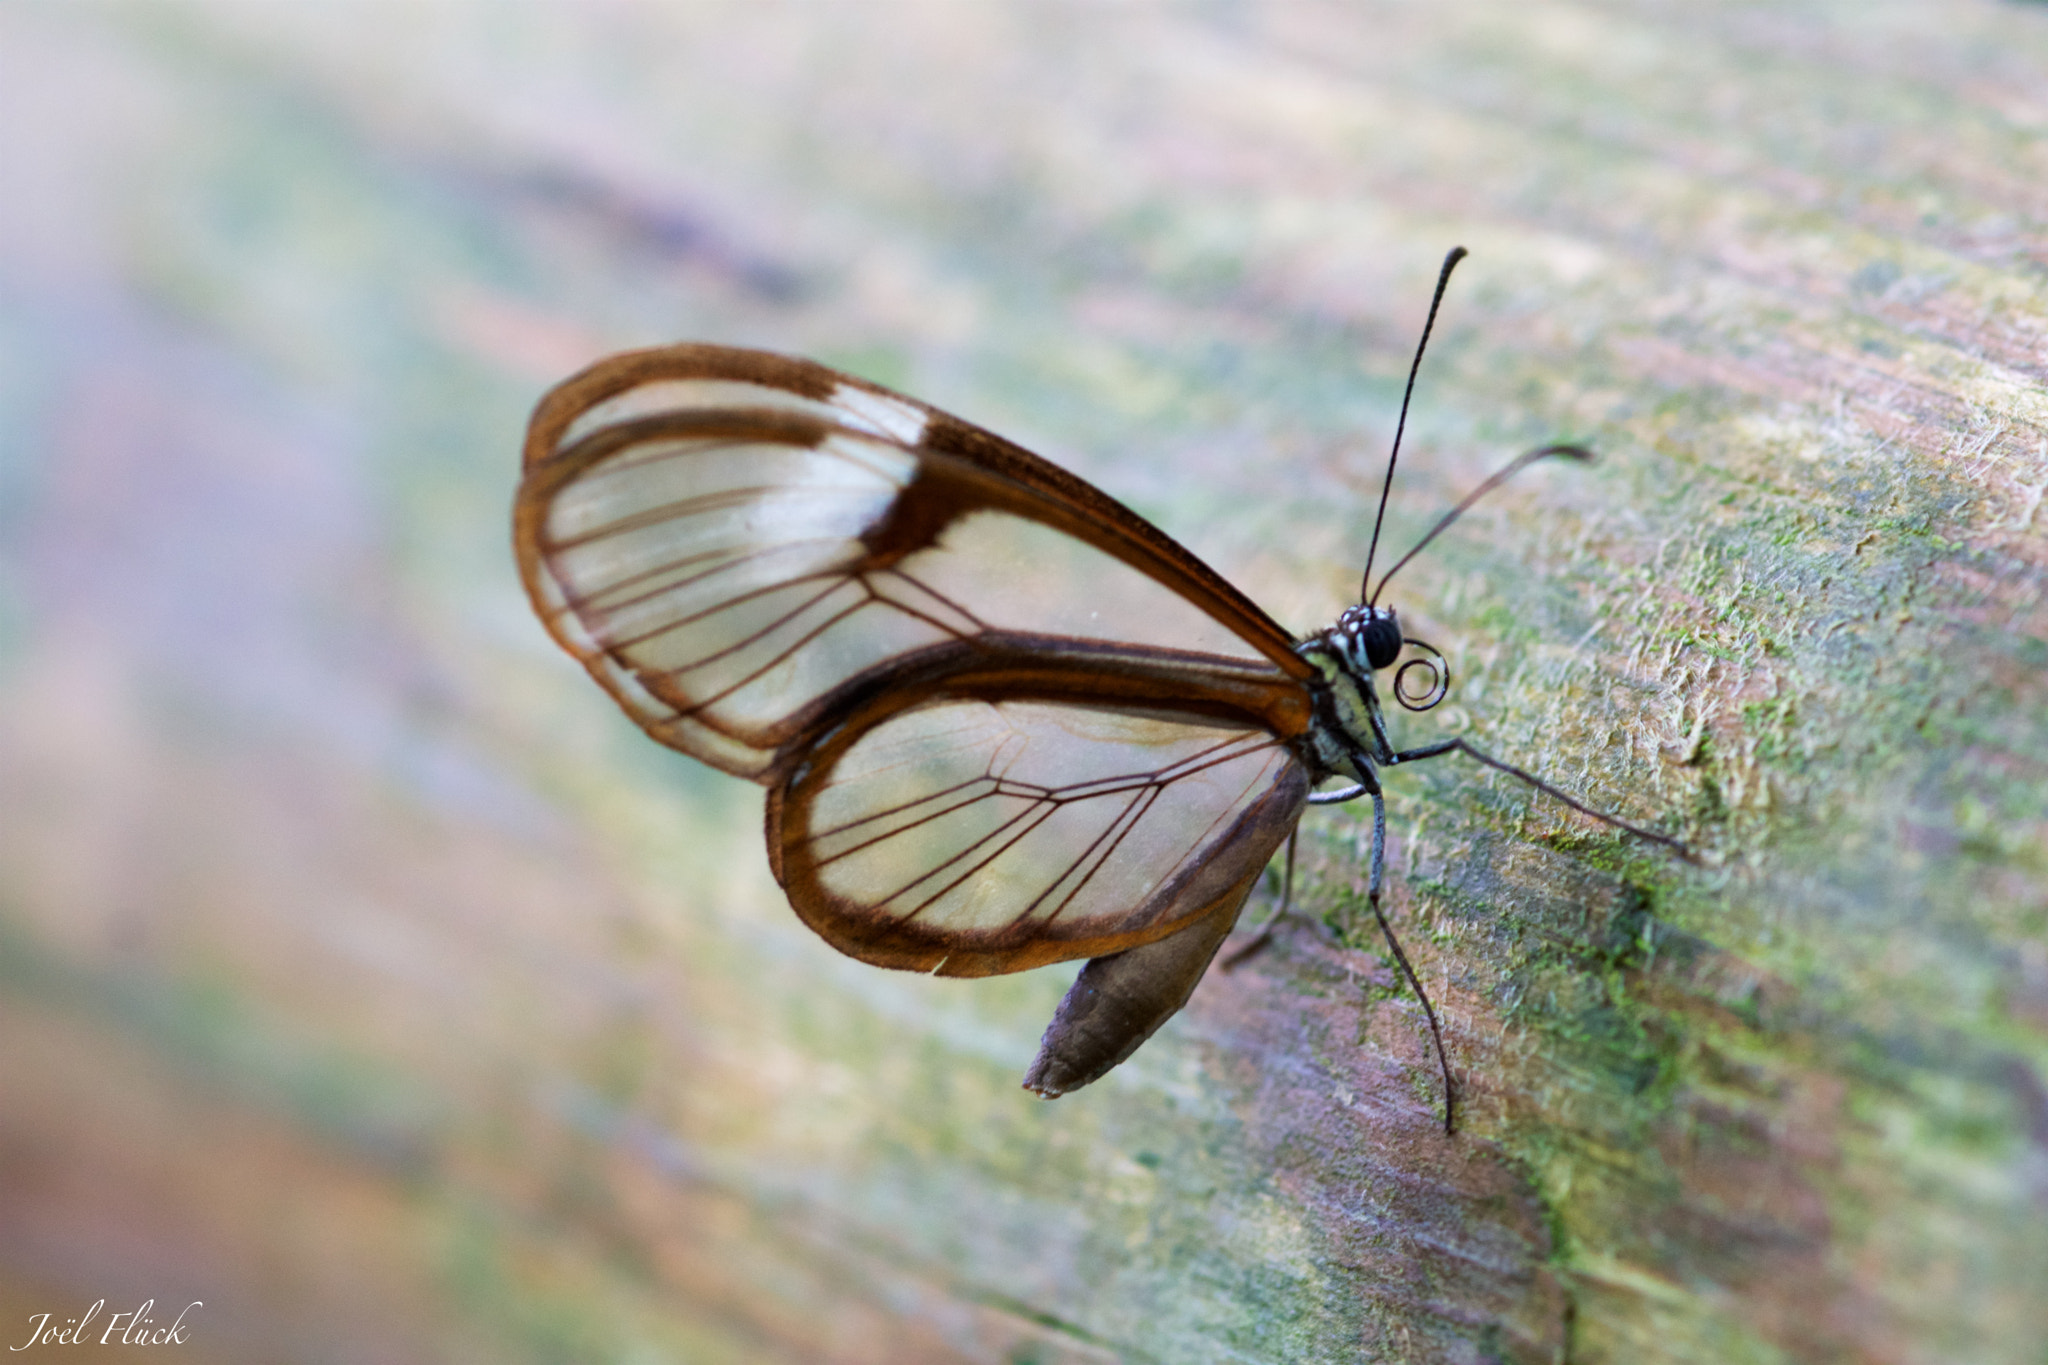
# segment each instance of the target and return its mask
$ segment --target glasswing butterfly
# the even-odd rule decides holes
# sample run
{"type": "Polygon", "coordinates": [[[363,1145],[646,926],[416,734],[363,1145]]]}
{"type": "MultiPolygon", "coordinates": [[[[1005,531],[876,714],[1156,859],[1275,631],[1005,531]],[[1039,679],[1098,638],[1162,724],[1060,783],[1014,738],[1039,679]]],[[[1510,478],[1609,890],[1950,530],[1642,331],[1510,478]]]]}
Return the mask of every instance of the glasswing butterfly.
{"type": "Polygon", "coordinates": [[[968,978],[1089,958],[1051,1023],[1024,1086],[1049,1098],[1092,1082],[1126,1058],[1189,998],[1272,856],[1292,835],[1305,806],[1370,796],[1374,809],[1369,899],[1401,970],[1423,1000],[1444,1077],[1449,1128],[1451,1076],[1434,1010],[1379,908],[1386,826],[1378,769],[1456,751],[1510,774],[1601,820],[1677,849],[1676,841],[1604,815],[1456,738],[1404,751],[1390,744],[1373,678],[1415,647],[1390,689],[1411,710],[1435,705],[1449,687],[1442,656],[1402,634],[1394,608],[1376,603],[1389,578],[1472,502],[1522,466],[1550,456],[1591,459],[1581,446],[1553,445],[1526,452],[1462,501],[1373,587],[1370,576],[1408,402],[1458,248],[1446,258],[1409,378],[1357,605],[1326,629],[1299,641],[1180,544],[1090,484],[992,433],[907,397],[800,358],[696,343],[626,353],[602,360],[547,393],[530,422],[513,536],[524,584],[544,625],[653,739],[765,787],[767,858],[798,916],[837,950],[879,966],[968,978]]]}

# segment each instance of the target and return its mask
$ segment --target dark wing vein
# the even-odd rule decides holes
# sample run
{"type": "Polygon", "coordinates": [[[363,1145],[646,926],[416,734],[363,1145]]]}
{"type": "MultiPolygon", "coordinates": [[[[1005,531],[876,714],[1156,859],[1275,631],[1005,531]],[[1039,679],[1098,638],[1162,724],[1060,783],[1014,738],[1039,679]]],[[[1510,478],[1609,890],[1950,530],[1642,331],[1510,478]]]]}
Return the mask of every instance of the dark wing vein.
{"type": "MultiPolygon", "coordinates": [[[[817,865],[822,868],[842,858],[864,851],[921,825],[937,820],[992,796],[1004,795],[999,786],[976,792],[963,800],[919,816],[905,824],[883,830],[859,842],[817,860],[817,865]]],[[[891,808],[812,835],[812,842],[823,842],[867,823],[914,810],[923,805],[994,780],[985,774],[967,779],[952,786],[891,808]]]]}
{"type": "MultiPolygon", "coordinates": [[[[693,716],[722,701],[761,678],[808,643],[872,603],[872,597],[854,603],[826,619],[752,672],[744,675],[722,690],[700,699],[680,713],[693,716]]],[[[822,601],[849,580],[843,580],[827,589],[745,641],[688,665],[671,671],[671,675],[695,671],[758,640],[822,601]]]]}
{"type": "Polygon", "coordinates": [[[760,629],[723,648],[670,671],[675,673],[690,671],[716,661],[756,643],[853,580],[849,575],[827,570],[796,576],[720,601],[697,612],[661,624],[636,635],[620,638],[612,647],[622,652],[638,648],[657,638],[682,630],[765,596],[783,592],[808,582],[827,581],[826,587],[793,609],[774,619],[760,629]]]}
{"type": "Polygon", "coordinates": [[[876,904],[886,904],[939,874],[976,851],[1017,822],[1029,818],[1029,823],[977,862],[964,869],[958,877],[940,887],[907,912],[896,917],[899,923],[907,923],[980,872],[1032,833],[1058,810],[1058,802],[1040,801],[1026,808],[967,847],[885,897],[876,899],[876,904]]]}
{"type": "Polygon", "coordinates": [[[808,546],[844,542],[843,536],[818,536],[781,541],[742,554],[729,548],[713,550],[677,558],[607,584],[602,591],[586,597],[565,597],[566,604],[572,608],[586,608],[607,613],[616,613],[658,598],[667,593],[696,586],[717,575],[780,554],[808,546]],[[656,586],[650,590],[616,602],[607,601],[613,594],[644,585],[650,580],[714,558],[724,561],[698,573],[656,586]]]}
{"type": "MultiPolygon", "coordinates": [[[[1025,796],[1035,801],[1051,801],[1058,804],[1108,795],[1155,785],[1162,786],[1238,756],[1222,752],[1237,745],[1246,751],[1271,742],[1258,735],[1234,736],[1164,768],[1123,774],[1055,788],[999,776],[987,769],[978,776],[815,832],[810,837],[820,842],[877,821],[886,820],[979,783],[990,782],[996,786],[964,802],[927,815],[821,861],[820,865],[905,831],[986,797],[1000,795],[1025,796]],[[1206,757],[1212,760],[1199,766],[1189,766],[1206,757]]],[[[912,759],[891,767],[915,766],[912,759]]]]}
{"type": "Polygon", "coordinates": [[[984,630],[988,629],[987,625],[971,611],[928,585],[914,575],[893,568],[887,571],[893,576],[905,582],[962,616],[984,630]]]}
{"type": "MultiPolygon", "coordinates": [[[[1097,838],[1013,923],[1018,922],[1087,862],[1091,851],[1114,831],[1114,838],[1045,920],[1049,923],[1070,907],[1091,879],[1106,865],[1126,836],[1139,826],[1171,782],[1254,752],[1260,742],[1254,737],[1244,737],[1252,742],[1235,753],[1225,755],[1220,751],[1242,742],[1234,739],[1205,752],[1216,757],[1199,767],[1187,766],[1198,754],[1176,766],[1183,770],[1176,772],[1171,768],[1161,770],[1143,788],[1141,794],[1097,838]]],[[[1201,835],[1187,841],[1189,850],[1200,846],[1223,820],[1229,817],[1242,803],[1244,793],[1250,791],[1270,767],[1270,762],[1248,779],[1237,798],[1226,804],[1201,835]]],[[[1063,790],[1054,800],[1075,800],[1063,790]]]]}
{"type": "MultiPolygon", "coordinates": [[[[1168,786],[1180,779],[1247,755],[1261,742],[1254,737],[1235,737],[1163,769],[1054,789],[986,774],[836,827],[827,834],[847,831],[887,816],[902,815],[986,782],[991,785],[819,860],[819,867],[905,834],[980,801],[1005,797],[1024,797],[1029,804],[957,852],[872,903],[886,905],[985,849],[986,853],[896,919],[905,924],[1006,854],[1060,809],[1072,803],[1130,793],[1130,799],[1102,829],[1010,922],[1022,923],[1078,873],[1080,877],[1062,897],[1047,922],[1065,911],[1113,856],[1126,837],[1143,822],[1168,786]]],[[[1241,794],[1188,847],[1196,847],[1241,801],[1241,794]]],[[[1246,792],[1259,780],[1256,774],[1244,784],[1246,792]]]]}
{"type": "Polygon", "coordinates": [[[608,537],[638,533],[668,522],[691,520],[763,500],[766,495],[774,494],[778,503],[787,503],[797,491],[843,497],[847,489],[805,485],[799,490],[786,485],[764,485],[759,487],[723,489],[641,509],[578,534],[564,537],[547,536],[542,539],[542,549],[551,552],[579,549],[608,537]]]}
{"type": "Polygon", "coordinates": [[[1036,897],[1012,920],[1013,924],[1020,923],[1093,857],[1092,863],[1046,918],[1047,924],[1057,919],[1073,902],[1114,854],[1126,836],[1138,826],[1156,803],[1164,789],[1163,785],[1153,784],[1137,791],[1113,821],[1036,897]],[[1099,857],[1094,853],[1100,847],[1099,857]]]}

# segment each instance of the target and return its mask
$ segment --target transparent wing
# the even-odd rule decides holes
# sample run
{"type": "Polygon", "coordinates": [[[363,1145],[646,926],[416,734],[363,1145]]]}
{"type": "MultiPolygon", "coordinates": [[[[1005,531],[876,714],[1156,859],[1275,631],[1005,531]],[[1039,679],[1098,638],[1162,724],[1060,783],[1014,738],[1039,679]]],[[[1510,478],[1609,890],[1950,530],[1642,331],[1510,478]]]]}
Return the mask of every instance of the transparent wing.
{"type": "Polygon", "coordinates": [[[770,800],[767,832],[778,876],[802,918],[843,952],[880,965],[970,977],[1019,970],[1049,962],[1110,954],[1167,936],[1242,896],[1300,815],[1309,787],[1302,767],[1285,744],[1256,722],[1048,700],[954,697],[928,701],[888,698],[802,756],[770,800]]]}
{"type": "Polygon", "coordinates": [[[1166,652],[1268,677],[1306,675],[1284,632],[1184,549],[1091,486],[967,423],[804,361],[722,348],[687,346],[613,357],[545,398],[532,423],[514,537],[528,589],[548,626],[654,737],[734,773],[766,780],[781,751],[820,723],[846,696],[931,651],[1091,642],[1166,652]]]}

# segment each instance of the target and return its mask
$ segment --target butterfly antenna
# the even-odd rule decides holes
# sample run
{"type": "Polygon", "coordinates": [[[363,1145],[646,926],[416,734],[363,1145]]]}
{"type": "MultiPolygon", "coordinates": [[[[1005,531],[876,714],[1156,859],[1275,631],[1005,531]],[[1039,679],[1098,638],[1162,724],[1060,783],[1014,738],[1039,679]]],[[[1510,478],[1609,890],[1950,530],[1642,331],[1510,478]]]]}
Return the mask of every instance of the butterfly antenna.
{"type": "Polygon", "coordinates": [[[1412,362],[1397,423],[1397,429],[1389,459],[1365,567],[1361,580],[1361,601],[1365,601],[1373,560],[1381,530],[1408,410],[1420,364],[1452,271],[1459,261],[1469,254],[1463,246],[1456,246],[1448,253],[1443,263],[1423,331],[1412,362]]]}
{"type": "Polygon", "coordinates": [[[1485,481],[1456,505],[1383,576],[1378,586],[1362,598],[1368,606],[1374,604],[1390,579],[1446,528],[1483,496],[1528,465],[1552,456],[1563,456],[1582,462],[1590,462],[1595,458],[1592,452],[1584,447],[1572,444],[1555,444],[1526,451],[1485,481]]]}

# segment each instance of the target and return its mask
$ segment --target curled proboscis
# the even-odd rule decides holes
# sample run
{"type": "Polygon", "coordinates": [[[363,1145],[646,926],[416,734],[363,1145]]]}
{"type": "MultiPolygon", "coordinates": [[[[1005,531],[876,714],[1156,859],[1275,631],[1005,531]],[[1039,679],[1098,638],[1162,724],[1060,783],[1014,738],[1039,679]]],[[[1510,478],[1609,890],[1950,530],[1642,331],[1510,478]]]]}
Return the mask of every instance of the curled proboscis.
{"type": "Polygon", "coordinates": [[[1449,673],[1447,661],[1433,646],[1414,638],[1406,638],[1403,643],[1425,652],[1428,657],[1413,658],[1402,664],[1395,674],[1393,690],[1396,699],[1404,708],[1417,712],[1427,711],[1441,702],[1447,694],[1449,686],[1449,673]],[[1421,670],[1419,677],[1413,670],[1421,670]]]}

